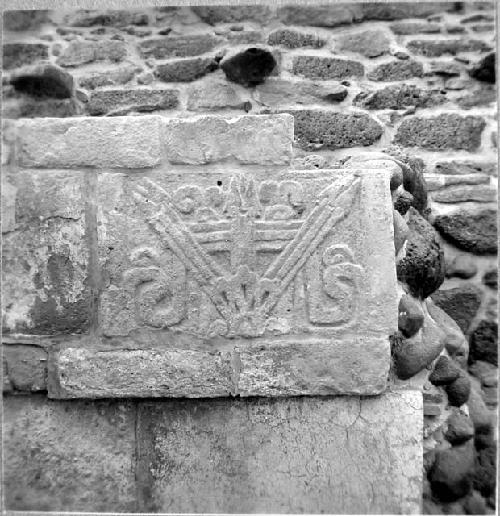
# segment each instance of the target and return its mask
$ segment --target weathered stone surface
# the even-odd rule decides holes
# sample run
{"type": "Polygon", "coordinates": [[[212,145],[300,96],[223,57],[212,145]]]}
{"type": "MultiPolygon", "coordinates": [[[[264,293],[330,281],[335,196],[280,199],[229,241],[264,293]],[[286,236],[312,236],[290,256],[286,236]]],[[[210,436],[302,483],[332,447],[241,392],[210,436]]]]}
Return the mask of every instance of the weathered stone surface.
{"type": "Polygon", "coordinates": [[[496,163],[492,162],[456,161],[442,161],[435,164],[435,172],[441,174],[457,175],[480,174],[486,174],[492,176],[497,176],[497,167],[496,163]]]}
{"type": "Polygon", "coordinates": [[[403,109],[410,106],[419,107],[429,107],[438,105],[446,101],[446,96],[438,90],[423,90],[413,85],[402,84],[397,86],[390,86],[371,92],[362,92],[355,97],[354,104],[371,109],[403,109]]]}
{"type": "Polygon", "coordinates": [[[191,58],[179,59],[158,65],[155,70],[155,76],[159,79],[166,82],[189,82],[200,78],[217,69],[219,65],[214,58],[191,58]]]}
{"type": "Polygon", "coordinates": [[[405,190],[396,193],[396,197],[394,203],[394,209],[398,211],[401,215],[405,215],[414,203],[414,199],[413,195],[405,190]]]}
{"type": "Polygon", "coordinates": [[[351,60],[331,57],[327,57],[308,55],[300,55],[293,58],[292,69],[292,73],[298,75],[317,80],[339,80],[351,77],[360,77],[364,75],[364,66],[359,62],[351,60]]]}
{"type": "Polygon", "coordinates": [[[249,48],[223,60],[220,65],[226,76],[231,81],[249,87],[263,83],[266,79],[277,68],[277,61],[271,52],[261,48],[249,48]]]}
{"type": "Polygon", "coordinates": [[[453,501],[468,494],[472,487],[472,477],[474,470],[474,449],[471,442],[445,450],[439,450],[436,454],[436,460],[430,472],[429,479],[431,483],[433,494],[441,500],[447,502],[453,501]]]}
{"type": "Polygon", "coordinates": [[[218,23],[231,23],[245,21],[266,22],[270,15],[270,8],[264,5],[229,5],[225,6],[213,5],[211,6],[194,6],[191,8],[202,20],[211,25],[214,25],[218,23]]]}
{"type": "Polygon", "coordinates": [[[459,445],[471,439],[474,435],[474,427],[470,418],[464,413],[459,410],[454,410],[448,418],[447,421],[447,429],[445,433],[445,438],[453,445],[459,445]]]}
{"type": "Polygon", "coordinates": [[[39,118],[43,117],[58,118],[72,117],[79,114],[77,103],[75,102],[74,98],[65,99],[34,98],[28,95],[24,95],[12,102],[4,100],[2,104],[2,116],[9,119],[28,118],[39,118]]]}
{"type": "Polygon", "coordinates": [[[390,25],[391,30],[398,35],[408,35],[421,33],[424,34],[428,34],[439,33],[441,30],[440,25],[436,23],[422,22],[405,22],[397,22],[390,25]]]}
{"type": "Polygon", "coordinates": [[[12,390],[30,392],[45,391],[47,388],[46,382],[47,372],[47,352],[42,348],[30,345],[4,345],[2,348],[2,355],[4,366],[4,372],[12,390]]]}
{"type": "Polygon", "coordinates": [[[3,12],[3,24],[4,30],[21,31],[38,28],[43,23],[47,21],[47,17],[48,11],[44,10],[9,10],[3,12]]]}
{"type": "Polygon", "coordinates": [[[438,241],[437,234],[431,225],[412,207],[408,212],[407,222],[410,232],[406,247],[406,255],[397,262],[397,271],[398,279],[406,283],[410,288],[411,293],[416,297],[424,299],[434,292],[443,283],[445,270],[444,256],[438,241]]]}
{"type": "Polygon", "coordinates": [[[372,118],[365,114],[347,114],[329,111],[311,110],[296,110],[288,112],[294,115],[295,138],[300,147],[306,149],[334,149],[361,146],[369,146],[378,140],[382,134],[382,127],[372,118]]]}
{"type": "Polygon", "coordinates": [[[428,191],[437,191],[446,189],[446,187],[454,185],[479,185],[490,184],[490,176],[486,174],[475,173],[473,174],[463,174],[459,175],[445,174],[425,174],[425,179],[428,191]]]}
{"type": "Polygon", "coordinates": [[[434,369],[429,377],[429,381],[434,385],[446,385],[451,383],[457,379],[460,373],[460,369],[450,358],[445,355],[441,355],[437,361],[434,367],[434,369]]]}
{"type": "Polygon", "coordinates": [[[339,53],[351,52],[359,54],[369,58],[377,57],[388,53],[390,49],[390,41],[383,31],[379,30],[364,30],[364,31],[343,36],[339,38],[335,47],[335,51],[339,53]]]}
{"type": "Polygon", "coordinates": [[[497,470],[497,446],[496,442],[492,442],[490,445],[478,451],[478,455],[474,475],[473,482],[474,488],[478,490],[483,496],[488,497],[495,495],[497,470]]]}
{"type": "Polygon", "coordinates": [[[105,511],[112,510],[130,512],[136,511],[136,493],[133,464],[135,449],[135,407],[130,403],[100,401],[96,402],[83,401],[55,402],[47,400],[46,396],[32,396],[4,396],[3,405],[3,477],[5,492],[5,507],[10,510],[29,511],[105,511]]]}
{"type": "Polygon", "coordinates": [[[492,432],[493,419],[493,415],[486,406],[481,394],[481,388],[472,384],[468,402],[469,414],[473,422],[477,438],[478,435],[484,435],[488,436],[492,432]]]}
{"type": "Polygon", "coordinates": [[[452,406],[459,407],[466,403],[469,397],[470,392],[471,388],[471,384],[470,380],[468,376],[464,371],[460,370],[458,378],[451,383],[446,385],[445,389],[448,396],[448,403],[452,406]]]}
{"type": "Polygon", "coordinates": [[[88,331],[90,308],[90,295],[88,285],[88,252],[85,239],[83,177],[81,173],[49,172],[30,173],[18,171],[11,178],[12,185],[16,188],[15,231],[3,234],[2,291],[6,302],[3,307],[3,331],[34,334],[82,333],[88,331]]]}
{"type": "Polygon", "coordinates": [[[163,139],[165,143],[168,160],[173,163],[194,164],[204,164],[229,159],[234,159],[241,163],[251,164],[282,165],[289,163],[292,156],[293,120],[290,115],[274,115],[244,116],[229,119],[207,116],[197,119],[173,119],[165,121],[163,139]]]}
{"type": "Polygon", "coordinates": [[[474,489],[471,494],[467,498],[464,503],[464,507],[466,514],[470,514],[481,515],[486,514],[488,512],[485,499],[476,491],[474,489]]]}
{"type": "Polygon", "coordinates": [[[123,41],[109,40],[92,41],[76,40],[72,41],[62,54],[58,57],[56,62],[61,66],[68,67],[78,66],[97,61],[102,61],[121,62],[127,56],[127,50],[123,41]]]}
{"type": "Polygon", "coordinates": [[[72,75],[60,68],[51,64],[43,64],[30,67],[24,68],[15,73],[11,77],[10,82],[14,87],[16,91],[38,97],[48,97],[61,99],[71,97],[73,90],[73,79],[72,75]]]}
{"type": "Polygon", "coordinates": [[[388,3],[384,2],[367,2],[362,5],[364,20],[380,20],[385,21],[398,20],[408,18],[424,18],[438,13],[451,12],[459,10],[453,2],[426,2],[420,3],[392,2],[388,3]]]}
{"type": "Polygon", "coordinates": [[[273,178],[268,170],[242,178],[225,171],[193,172],[180,175],[157,172],[145,177],[105,174],[100,177],[98,202],[99,252],[105,286],[101,299],[99,316],[105,336],[128,336],[147,342],[154,338],[164,349],[180,351],[232,351],[235,391],[243,395],[270,395],[347,392],[373,394],[384,390],[390,359],[387,336],[396,330],[398,297],[395,286],[394,251],[391,222],[392,214],[388,175],[383,171],[336,171],[330,170],[281,172],[273,178]],[[166,226],[153,222],[161,208],[166,226]],[[322,211],[328,221],[315,222],[322,211]],[[317,206],[318,195],[328,196],[317,206]],[[328,233],[329,224],[335,224],[335,232],[328,233]],[[252,307],[257,302],[261,308],[256,312],[252,307]],[[246,218],[236,218],[242,209],[246,218]],[[317,237],[315,231],[327,224],[317,237]],[[259,294],[259,288],[265,288],[267,293],[259,294]],[[256,282],[263,276],[263,286],[256,282]]]}
{"type": "Polygon", "coordinates": [[[89,118],[85,117],[61,120],[56,119],[20,121],[18,128],[19,139],[18,144],[18,153],[20,164],[26,167],[57,168],[70,168],[83,166],[100,167],[142,168],[157,165],[160,161],[161,152],[160,139],[160,117],[152,116],[139,117],[89,118]]]}
{"type": "Polygon", "coordinates": [[[470,358],[472,361],[483,360],[495,365],[498,366],[498,326],[496,322],[486,320],[482,320],[472,333],[470,340],[470,358]]]}
{"type": "Polygon", "coordinates": [[[284,29],[277,29],[270,33],[268,37],[268,44],[273,45],[281,45],[291,49],[305,47],[322,48],[327,41],[316,33],[306,32],[283,28],[284,29]]]}
{"type": "Polygon", "coordinates": [[[466,333],[480,306],[482,297],[481,291],[477,286],[470,284],[467,284],[454,288],[438,291],[433,294],[432,299],[436,305],[441,308],[455,320],[463,332],[466,333]]]}
{"type": "Polygon", "coordinates": [[[259,43],[263,42],[263,36],[262,32],[254,30],[243,30],[241,31],[232,31],[227,34],[226,37],[231,43],[236,45],[241,44],[252,44],[259,43]]]}
{"type": "Polygon", "coordinates": [[[457,103],[461,108],[466,109],[470,109],[474,107],[481,106],[494,105],[497,99],[496,94],[496,88],[489,85],[481,87],[462,97],[457,99],[457,103]]]}
{"type": "Polygon", "coordinates": [[[278,16],[282,22],[288,25],[301,25],[323,27],[335,27],[361,21],[363,16],[361,6],[353,4],[326,5],[291,5],[282,7],[278,9],[278,16]]]}
{"type": "Polygon", "coordinates": [[[169,36],[158,39],[151,39],[140,42],[138,46],[140,52],[143,57],[153,57],[157,59],[162,59],[172,57],[186,57],[199,55],[211,51],[223,41],[223,39],[211,34],[194,34],[196,35],[173,36],[169,36]]]}
{"type": "Polygon", "coordinates": [[[2,65],[4,69],[11,69],[32,64],[38,61],[48,58],[48,45],[37,43],[3,43],[3,58],[2,65]]]}
{"type": "Polygon", "coordinates": [[[456,256],[450,261],[446,261],[446,277],[456,277],[464,279],[468,279],[472,277],[477,273],[478,269],[476,264],[474,258],[469,255],[463,254],[456,256]]]}
{"type": "Polygon", "coordinates": [[[139,68],[132,66],[124,66],[116,69],[110,69],[105,72],[93,72],[87,75],[82,76],[78,78],[78,83],[82,88],[93,89],[105,86],[122,85],[131,81],[135,76],[139,68]]]}
{"type": "Polygon", "coordinates": [[[463,67],[460,63],[447,61],[430,61],[430,71],[425,75],[438,75],[444,77],[451,77],[458,76],[461,74],[463,67]]]}
{"type": "Polygon", "coordinates": [[[104,114],[115,115],[123,115],[129,112],[135,111],[142,112],[149,112],[159,110],[172,109],[177,107],[179,102],[179,91],[171,89],[155,89],[138,88],[134,89],[112,89],[94,91],[91,96],[87,106],[89,115],[100,115],[104,114]]]}
{"type": "Polygon", "coordinates": [[[421,307],[418,301],[409,295],[403,295],[400,300],[398,310],[398,327],[405,337],[410,337],[417,333],[422,326],[424,319],[424,315],[421,307]]]}
{"type": "Polygon", "coordinates": [[[407,42],[407,47],[410,52],[428,57],[438,57],[444,55],[455,55],[464,52],[479,52],[487,50],[491,50],[491,47],[481,40],[457,38],[458,39],[436,40],[429,39],[427,40],[415,40],[407,42]]]}
{"type": "Polygon", "coordinates": [[[461,249],[480,255],[487,254],[495,254],[497,251],[497,214],[496,210],[488,209],[477,212],[471,212],[464,210],[457,211],[447,215],[437,215],[434,221],[434,225],[445,239],[454,244],[461,249]]]}
{"type": "Polygon", "coordinates": [[[423,69],[423,65],[418,61],[407,59],[409,60],[396,60],[381,64],[377,66],[367,74],[368,79],[375,81],[400,81],[416,77],[422,77],[424,72],[423,69]]]}
{"type": "Polygon", "coordinates": [[[402,391],[368,399],[349,398],[305,398],[266,400],[239,400],[187,401],[159,405],[145,404],[140,408],[138,430],[148,438],[139,449],[139,468],[154,482],[145,510],[155,512],[172,511],[176,512],[317,513],[418,513],[420,503],[422,399],[418,391],[402,391]],[[162,467],[168,461],[169,469],[162,467]]]}
{"type": "Polygon", "coordinates": [[[495,61],[495,53],[490,53],[479,61],[471,70],[470,73],[471,77],[481,81],[494,84],[496,82],[495,61]]]}
{"type": "Polygon", "coordinates": [[[464,117],[454,113],[452,114],[443,114],[432,117],[414,117],[404,120],[399,127],[395,138],[395,142],[409,147],[416,146],[431,150],[460,149],[471,151],[477,150],[481,143],[481,134],[486,125],[483,118],[476,116],[468,116],[464,117]]]}
{"type": "Polygon", "coordinates": [[[498,272],[497,268],[492,270],[486,271],[482,279],[483,284],[484,284],[494,290],[498,290],[498,272]]]}
{"type": "Polygon", "coordinates": [[[456,186],[451,186],[432,193],[431,197],[433,201],[441,203],[451,203],[470,202],[470,201],[487,203],[496,201],[497,197],[497,192],[495,188],[489,185],[458,185],[456,186]]]}
{"type": "Polygon", "coordinates": [[[147,14],[140,12],[135,12],[132,10],[104,10],[102,11],[93,10],[89,11],[83,11],[77,12],[75,16],[70,20],[70,26],[75,27],[90,27],[94,26],[105,27],[123,27],[129,25],[147,25],[149,21],[147,14]]]}
{"type": "Polygon", "coordinates": [[[190,85],[187,91],[188,95],[187,109],[193,111],[217,110],[226,108],[233,109],[244,109],[248,97],[240,92],[237,86],[229,82],[222,77],[216,75],[201,82],[190,85]]]}
{"type": "Polygon", "coordinates": [[[394,243],[396,256],[402,248],[408,237],[409,233],[409,229],[407,224],[402,215],[396,210],[393,211],[394,237],[394,243]]]}

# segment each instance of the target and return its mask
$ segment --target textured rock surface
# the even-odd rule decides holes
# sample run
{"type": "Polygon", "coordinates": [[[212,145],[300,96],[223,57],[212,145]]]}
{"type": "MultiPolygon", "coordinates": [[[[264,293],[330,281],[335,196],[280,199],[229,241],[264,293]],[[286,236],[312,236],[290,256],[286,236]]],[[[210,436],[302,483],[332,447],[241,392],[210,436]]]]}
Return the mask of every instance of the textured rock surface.
{"type": "Polygon", "coordinates": [[[390,86],[370,93],[364,92],[359,94],[354,100],[355,104],[370,109],[403,109],[410,106],[419,107],[431,107],[445,102],[445,96],[437,91],[422,90],[413,85],[404,85],[390,86]]]}
{"type": "Polygon", "coordinates": [[[268,39],[268,43],[271,45],[282,45],[291,49],[296,48],[307,47],[320,48],[324,46],[327,41],[316,34],[288,29],[277,29],[269,34],[268,39]]]}
{"type": "Polygon", "coordinates": [[[363,15],[361,6],[345,4],[337,6],[325,5],[313,5],[309,6],[293,5],[281,7],[278,11],[278,15],[281,21],[286,24],[295,25],[308,25],[320,27],[335,27],[362,20],[363,15]]]}
{"type": "Polygon", "coordinates": [[[140,42],[138,47],[142,56],[147,57],[153,57],[157,59],[163,59],[171,57],[185,57],[203,54],[212,50],[222,41],[219,37],[209,34],[194,34],[196,35],[173,36],[169,36],[158,39],[151,39],[140,42]]]}
{"type": "Polygon", "coordinates": [[[364,76],[364,66],[360,62],[341,58],[312,56],[302,55],[293,58],[292,73],[316,80],[339,80],[355,76],[364,76]]]}
{"type": "Polygon", "coordinates": [[[421,394],[414,391],[401,391],[370,399],[344,398],[304,398],[267,400],[180,402],[160,406],[146,404],[140,408],[138,429],[149,437],[139,446],[139,468],[152,476],[153,486],[147,499],[146,511],[206,512],[341,513],[405,513],[418,512],[420,503],[420,478],[422,466],[420,421],[422,417],[421,394]],[[394,425],[395,418],[402,424],[394,425]],[[199,494],[192,496],[193,489],[199,494]]]}
{"type": "Polygon", "coordinates": [[[114,40],[102,41],[72,41],[62,54],[57,58],[57,64],[64,67],[72,67],[95,62],[96,61],[103,61],[118,62],[123,61],[127,54],[126,48],[123,42],[114,40]]]}
{"type": "Polygon", "coordinates": [[[446,439],[453,445],[459,445],[471,439],[474,435],[474,427],[470,418],[464,413],[458,410],[454,410],[449,417],[447,421],[447,429],[445,435],[446,439]]]}
{"type": "Polygon", "coordinates": [[[444,385],[452,383],[453,381],[457,379],[460,373],[460,369],[451,359],[444,355],[440,356],[435,365],[433,371],[429,377],[429,381],[434,385],[444,385]]]}
{"type": "Polygon", "coordinates": [[[447,385],[445,389],[448,396],[448,402],[450,406],[460,407],[468,401],[471,389],[471,383],[469,378],[467,374],[461,370],[459,376],[451,383],[447,385]]]}
{"type": "Polygon", "coordinates": [[[4,386],[7,381],[10,389],[17,391],[26,391],[31,392],[46,391],[47,363],[47,352],[42,348],[36,346],[14,345],[2,346],[2,354],[4,369],[4,386]]]}
{"type": "Polygon", "coordinates": [[[398,324],[399,330],[407,337],[411,337],[420,330],[424,320],[424,315],[421,307],[418,301],[409,295],[403,295],[400,301],[398,309],[399,313],[398,320],[398,324]]]}
{"type": "Polygon", "coordinates": [[[472,333],[470,341],[470,357],[472,361],[481,360],[485,361],[498,366],[498,326],[496,322],[486,320],[482,320],[472,333]]]}
{"type": "Polygon", "coordinates": [[[48,58],[48,46],[44,44],[32,43],[5,43],[3,46],[3,57],[2,66],[6,69],[10,69],[27,65],[40,61],[48,58]]]}
{"type": "Polygon", "coordinates": [[[212,58],[189,58],[174,60],[158,65],[155,70],[156,77],[162,81],[169,82],[188,82],[193,81],[202,77],[209,73],[214,71],[218,68],[218,64],[216,60],[212,58]]]}
{"type": "Polygon", "coordinates": [[[375,30],[365,30],[365,31],[340,37],[335,48],[336,53],[350,52],[360,54],[366,57],[371,58],[377,57],[388,53],[390,49],[390,41],[383,31],[375,30]]]}
{"type": "Polygon", "coordinates": [[[413,60],[395,60],[377,66],[366,75],[370,80],[379,81],[399,81],[417,77],[423,77],[423,66],[420,62],[413,60]]]}
{"type": "Polygon", "coordinates": [[[473,52],[491,49],[487,44],[479,40],[470,40],[459,38],[461,39],[451,39],[442,41],[424,40],[417,40],[411,41],[407,44],[407,48],[413,53],[429,57],[435,57],[445,55],[455,55],[462,52],[473,52]]]}

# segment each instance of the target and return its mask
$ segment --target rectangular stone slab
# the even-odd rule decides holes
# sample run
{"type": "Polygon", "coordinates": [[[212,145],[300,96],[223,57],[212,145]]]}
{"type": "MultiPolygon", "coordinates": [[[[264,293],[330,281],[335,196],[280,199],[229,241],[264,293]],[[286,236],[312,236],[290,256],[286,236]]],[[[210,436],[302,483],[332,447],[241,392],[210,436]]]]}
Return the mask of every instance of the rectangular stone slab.
{"type": "Polygon", "coordinates": [[[97,221],[100,264],[104,281],[99,307],[99,319],[103,335],[90,359],[92,368],[79,358],[78,350],[62,350],[52,358],[55,389],[48,391],[52,397],[105,397],[124,396],[123,385],[129,385],[127,396],[173,396],[206,397],[235,393],[244,396],[274,396],[320,394],[376,394],[385,390],[390,361],[389,335],[397,329],[397,296],[394,256],[392,210],[388,172],[381,170],[344,170],[298,171],[254,170],[239,174],[226,169],[172,172],[152,171],[144,174],[100,173],[98,180],[97,221]],[[119,349],[140,350],[153,348],[159,356],[157,364],[148,350],[133,368],[134,360],[125,352],[120,356],[119,349]],[[213,360],[217,353],[230,355],[221,369],[213,360]],[[105,346],[114,350],[114,366],[110,368],[105,346]],[[195,362],[186,369],[190,355],[195,362]],[[148,377],[159,379],[149,385],[148,377]]]}
{"type": "Polygon", "coordinates": [[[138,452],[137,477],[144,487],[139,505],[149,512],[198,513],[414,514],[420,513],[422,465],[422,399],[420,391],[401,391],[368,398],[348,397],[310,397],[278,399],[179,401],[141,404],[138,416],[138,452]]]}

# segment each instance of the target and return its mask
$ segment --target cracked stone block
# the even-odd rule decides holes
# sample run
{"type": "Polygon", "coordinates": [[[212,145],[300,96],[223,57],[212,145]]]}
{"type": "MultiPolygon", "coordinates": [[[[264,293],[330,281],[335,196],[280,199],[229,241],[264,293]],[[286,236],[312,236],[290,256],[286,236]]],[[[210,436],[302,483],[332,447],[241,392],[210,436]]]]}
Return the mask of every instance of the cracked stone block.
{"type": "Polygon", "coordinates": [[[249,513],[411,514],[420,512],[421,497],[422,453],[422,400],[420,392],[409,390],[388,393],[378,397],[361,399],[354,397],[268,399],[183,401],[141,404],[138,417],[138,478],[147,478],[152,484],[147,496],[143,496],[144,510],[149,512],[222,513],[244,512],[249,513]]]}
{"type": "Polygon", "coordinates": [[[33,334],[86,333],[89,326],[90,294],[88,284],[88,267],[89,253],[86,240],[84,181],[83,174],[76,172],[46,171],[36,172],[18,171],[9,178],[16,191],[14,221],[11,225],[11,230],[3,234],[3,292],[5,301],[2,316],[4,332],[12,332],[33,334]]]}
{"type": "Polygon", "coordinates": [[[5,490],[4,502],[6,510],[31,511],[114,511],[132,512],[136,510],[136,493],[134,473],[135,433],[135,407],[131,402],[87,401],[55,402],[47,399],[45,395],[7,396],[3,398],[3,479],[5,490]]]}

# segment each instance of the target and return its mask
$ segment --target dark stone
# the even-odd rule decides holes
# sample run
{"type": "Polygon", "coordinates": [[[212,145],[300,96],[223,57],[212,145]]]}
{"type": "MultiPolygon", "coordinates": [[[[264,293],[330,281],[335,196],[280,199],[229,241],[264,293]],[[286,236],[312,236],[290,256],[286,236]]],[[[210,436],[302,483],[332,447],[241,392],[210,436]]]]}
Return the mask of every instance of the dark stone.
{"type": "Polygon", "coordinates": [[[412,205],[419,213],[424,214],[427,204],[427,188],[423,173],[424,167],[424,163],[422,159],[414,157],[402,152],[398,149],[389,149],[387,152],[395,157],[402,163],[403,185],[404,189],[413,196],[412,205]]]}
{"type": "Polygon", "coordinates": [[[366,75],[370,80],[377,81],[400,81],[417,77],[422,77],[424,73],[423,70],[423,65],[418,61],[407,59],[409,60],[395,60],[387,63],[381,64],[376,67],[366,75]]]}
{"type": "Polygon", "coordinates": [[[481,304],[482,296],[482,292],[477,286],[470,284],[465,285],[445,290],[439,290],[432,295],[432,299],[436,305],[446,312],[451,317],[454,319],[462,331],[466,333],[481,304]]]}
{"type": "Polygon", "coordinates": [[[482,279],[483,284],[494,290],[498,290],[498,272],[495,268],[494,270],[486,271],[482,279]]]}
{"type": "Polygon", "coordinates": [[[466,161],[461,162],[457,161],[450,161],[448,162],[438,162],[435,166],[435,173],[442,174],[458,175],[479,174],[486,174],[496,176],[497,174],[497,165],[493,162],[484,162],[486,163],[466,161]]]}
{"type": "Polygon", "coordinates": [[[468,40],[460,38],[461,39],[435,40],[415,40],[407,42],[407,47],[409,51],[415,54],[430,57],[436,57],[444,55],[455,55],[462,52],[478,52],[491,50],[490,46],[480,40],[468,40]]]}
{"type": "Polygon", "coordinates": [[[163,109],[171,109],[177,107],[179,101],[178,96],[179,92],[177,90],[163,89],[152,90],[150,89],[136,89],[132,90],[100,90],[92,93],[88,106],[88,112],[92,115],[110,114],[121,115],[132,111],[147,112],[163,109]]]}
{"type": "Polygon", "coordinates": [[[225,60],[221,63],[221,67],[228,79],[233,82],[249,87],[263,83],[276,67],[277,63],[272,53],[266,50],[258,48],[249,48],[244,51],[237,54],[225,60]]]}
{"type": "Polygon", "coordinates": [[[495,321],[482,320],[477,327],[472,333],[470,337],[470,353],[469,358],[471,362],[478,360],[482,360],[498,366],[498,325],[495,321]]]}
{"type": "Polygon", "coordinates": [[[470,72],[470,76],[478,80],[485,82],[494,84],[496,81],[496,70],[495,68],[496,56],[494,52],[489,54],[482,59],[472,68],[470,72]]]}
{"type": "Polygon", "coordinates": [[[50,64],[42,64],[26,69],[22,70],[11,77],[11,83],[17,91],[37,97],[50,97],[59,99],[70,98],[73,92],[73,76],[57,66],[50,64]]]}
{"type": "Polygon", "coordinates": [[[460,373],[460,369],[448,356],[443,355],[440,356],[435,365],[433,371],[429,377],[429,381],[434,385],[440,386],[449,384],[455,381],[458,377],[460,373]]]}
{"type": "Polygon", "coordinates": [[[320,38],[317,34],[300,32],[298,30],[286,29],[278,29],[270,33],[268,37],[268,44],[273,45],[282,45],[288,48],[294,49],[295,48],[307,47],[320,48],[324,46],[326,42],[323,38],[320,38]]]}
{"type": "Polygon", "coordinates": [[[404,120],[400,126],[395,138],[395,142],[410,147],[415,146],[431,150],[462,149],[470,151],[477,150],[481,144],[481,135],[486,125],[484,118],[477,116],[463,116],[448,113],[432,117],[414,117],[404,120]]]}
{"type": "Polygon", "coordinates": [[[127,56],[127,51],[124,42],[109,39],[111,40],[90,41],[76,40],[71,42],[70,44],[58,58],[57,62],[60,66],[69,67],[77,66],[98,61],[105,61],[118,62],[123,60],[127,56]]]}
{"type": "Polygon", "coordinates": [[[421,22],[398,22],[391,24],[390,29],[397,35],[408,35],[421,33],[428,34],[435,33],[439,33],[441,29],[439,24],[435,23],[421,22]]]}
{"type": "Polygon", "coordinates": [[[292,71],[293,74],[300,75],[311,79],[322,80],[339,80],[354,76],[361,77],[364,75],[364,66],[359,62],[351,60],[329,57],[306,55],[300,55],[293,58],[292,71]]]}
{"type": "Polygon", "coordinates": [[[345,148],[359,146],[367,146],[372,144],[382,136],[382,127],[373,119],[365,114],[347,114],[330,111],[308,110],[293,110],[288,112],[294,115],[295,137],[299,146],[304,149],[308,150],[324,148],[331,149],[345,148]]]}
{"type": "Polygon", "coordinates": [[[424,2],[420,3],[394,2],[368,2],[362,4],[364,20],[374,20],[389,21],[410,18],[425,18],[437,13],[452,12],[458,11],[457,2],[424,2]]]}
{"type": "Polygon", "coordinates": [[[354,104],[371,109],[403,109],[409,106],[420,107],[429,107],[441,104],[446,101],[446,96],[438,90],[423,90],[414,85],[401,84],[396,86],[390,86],[371,92],[363,92],[357,95],[354,100],[354,104]]]}
{"type": "Polygon", "coordinates": [[[465,443],[465,444],[436,452],[436,458],[429,475],[433,494],[438,499],[444,502],[452,502],[468,494],[472,487],[472,477],[474,473],[474,453],[472,443],[465,443]]]}
{"type": "Polygon", "coordinates": [[[3,69],[10,69],[32,64],[43,59],[48,59],[48,45],[37,43],[5,43],[3,46],[3,69]]]}
{"type": "Polygon", "coordinates": [[[448,396],[448,401],[449,405],[459,407],[466,403],[468,401],[471,389],[471,383],[470,379],[466,373],[460,370],[458,378],[450,384],[446,385],[445,389],[448,396]]]}
{"type": "Polygon", "coordinates": [[[158,65],[155,71],[156,78],[166,82],[186,82],[193,81],[206,75],[211,72],[215,71],[219,66],[218,62],[212,58],[187,58],[173,61],[158,65]]]}
{"type": "Polygon", "coordinates": [[[397,210],[401,215],[405,215],[411,206],[413,205],[414,199],[412,194],[404,190],[405,191],[398,192],[395,200],[393,204],[395,210],[397,210]]]}
{"type": "Polygon", "coordinates": [[[169,36],[158,39],[149,39],[140,42],[138,46],[140,54],[144,57],[153,57],[157,59],[162,59],[172,57],[188,57],[203,54],[212,50],[224,40],[212,34],[195,34],[197,35],[173,36],[169,36]]]}
{"type": "Polygon", "coordinates": [[[468,279],[475,276],[478,270],[477,266],[474,259],[469,255],[460,255],[455,257],[452,261],[446,262],[446,277],[455,277],[463,279],[468,279]]]}
{"type": "Polygon", "coordinates": [[[324,100],[331,102],[340,102],[344,100],[348,95],[348,91],[346,87],[341,85],[336,86],[332,86],[328,88],[328,92],[323,96],[324,100]]]}
{"type": "Polygon", "coordinates": [[[422,326],[424,319],[423,311],[419,303],[411,295],[403,295],[400,300],[398,310],[398,327],[405,337],[410,337],[417,333],[422,326]]]}
{"type": "Polygon", "coordinates": [[[430,224],[412,207],[408,212],[409,216],[407,221],[410,232],[406,246],[406,256],[397,262],[397,275],[399,280],[406,283],[410,288],[411,293],[416,297],[424,299],[434,292],[444,282],[444,256],[438,241],[437,234],[430,224]]]}
{"type": "Polygon", "coordinates": [[[197,14],[203,21],[211,25],[215,25],[219,23],[231,23],[245,21],[245,20],[259,22],[263,23],[267,22],[270,16],[270,8],[264,5],[225,5],[214,5],[210,6],[194,6],[190,9],[197,14]]]}
{"type": "Polygon", "coordinates": [[[138,25],[143,26],[149,24],[149,19],[146,13],[137,13],[126,10],[107,10],[102,12],[96,11],[87,11],[79,12],[71,22],[71,26],[76,27],[108,26],[119,27],[130,25],[138,25]]]}
{"type": "Polygon", "coordinates": [[[476,491],[473,491],[467,498],[464,503],[464,507],[466,514],[473,515],[483,515],[487,514],[486,502],[482,496],[476,491]]]}
{"type": "Polygon", "coordinates": [[[470,418],[464,413],[459,410],[454,410],[448,418],[447,421],[447,429],[445,433],[445,437],[453,446],[462,444],[471,439],[474,435],[474,427],[470,418]]]}
{"type": "Polygon", "coordinates": [[[363,15],[361,6],[354,4],[332,4],[326,5],[290,5],[279,8],[277,12],[280,21],[288,25],[299,25],[323,27],[335,27],[352,23],[362,21],[363,15]]]}
{"type": "Polygon", "coordinates": [[[48,11],[44,10],[10,10],[8,11],[3,11],[3,25],[5,30],[20,31],[34,29],[39,27],[41,23],[47,22],[48,16],[47,18],[48,11]]]}
{"type": "Polygon", "coordinates": [[[478,212],[470,212],[463,210],[458,211],[448,215],[437,215],[434,221],[434,225],[443,237],[461,249],[480,255],[497,253],[497,210],[489,209],[478,212]]]}
{"type": "Polygon", "coordinates": [[[497,447],[496,443],[493,441],[490,445],[478,451],[477,455],[476,464],[473,481],[474,488],[487,498],[495,494],[496,482],[496,469],[497,447]]]}

